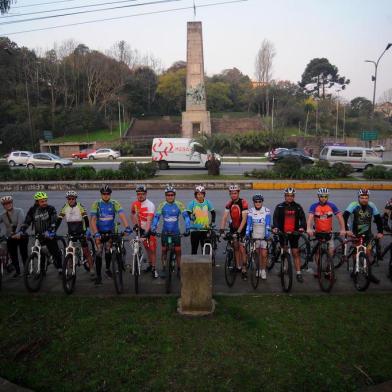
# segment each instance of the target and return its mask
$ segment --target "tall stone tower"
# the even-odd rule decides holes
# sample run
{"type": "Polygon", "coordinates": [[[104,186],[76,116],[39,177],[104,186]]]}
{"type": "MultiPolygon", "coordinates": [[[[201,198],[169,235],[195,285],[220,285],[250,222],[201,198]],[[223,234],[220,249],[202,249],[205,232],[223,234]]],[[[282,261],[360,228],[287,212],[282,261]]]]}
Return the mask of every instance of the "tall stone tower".
{"type": "Polygon", "coordinates": [[[186,112],[182,112],[182,137],[197,137],[203,134],[211,135],[211,127],[210,114],[207,110],[206,101],[206,95],[204,79],[204,62],[203,51],[202,22],[187,22],[187,67],[186,90],[186,112]]]}

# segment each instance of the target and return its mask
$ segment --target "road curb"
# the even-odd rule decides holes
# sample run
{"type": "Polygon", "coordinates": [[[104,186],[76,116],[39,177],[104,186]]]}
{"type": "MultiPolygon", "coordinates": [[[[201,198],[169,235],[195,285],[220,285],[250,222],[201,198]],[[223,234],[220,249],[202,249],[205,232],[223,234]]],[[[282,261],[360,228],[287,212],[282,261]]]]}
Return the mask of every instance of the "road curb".
{"type": "MultiPolygon", "coordinates": [[[[55,182],[51,181],[33,182],[6,182],[0,183],[0,192],[37,191],[41,190],[52,191],[65,191],[70,189],[77,190],[98,190],[104,183],[109,185],[116,190],[134,190],[137,183],[145,183],[149,189],[164,189],[169,181],[179,189],[192,189],[197,185],[201,183],[209,190],[219,190],[226,189],[234,181],[220,180],[208,181],[179,180],[163,181],[159,180],[137,181],[114,181],[86,181],[82,182],[76,181],[59,181],[55,182]]],[[[320,187],[326,187],[333,189],[349,190],[363,188],[374,190],[392,190],[392,182],[385,182],[353,181],[351,182],[305,181],[260,181],[238,180],[234,183],[238,183],[242,189],[259,190],[281,190],[287,187],[291,186],[297,189],[316,189],[320,187]]]]}

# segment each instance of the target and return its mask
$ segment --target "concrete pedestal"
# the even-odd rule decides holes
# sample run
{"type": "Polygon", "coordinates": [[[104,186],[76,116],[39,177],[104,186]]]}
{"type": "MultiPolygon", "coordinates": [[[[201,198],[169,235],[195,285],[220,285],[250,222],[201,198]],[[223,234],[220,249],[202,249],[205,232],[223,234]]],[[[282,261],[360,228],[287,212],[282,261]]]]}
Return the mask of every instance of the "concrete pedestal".
{"type": "Polygon", "coordinates": [[[194,255],[183,255],[181,259],[181,297],[178,302],[178,310],[179,314],[198,316],[208,315],[213,313],[215,306],[212,297],[212,265],[210,256],[194,255]]]}

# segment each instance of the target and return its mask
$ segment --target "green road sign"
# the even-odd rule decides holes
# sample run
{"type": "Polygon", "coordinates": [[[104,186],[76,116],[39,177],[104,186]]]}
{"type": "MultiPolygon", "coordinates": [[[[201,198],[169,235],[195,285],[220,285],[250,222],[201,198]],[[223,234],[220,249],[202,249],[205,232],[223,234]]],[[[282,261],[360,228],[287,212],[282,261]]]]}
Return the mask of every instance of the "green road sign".
{"type": "Polygon", "coordinates": [[[43,136],[45,140],[50,141],[48,140],[53,140],[53,132],[48,130],[44,130],[43,132],[43,136]]]}
{"type": "Polygon", "coordinates": [[[377,140],[378,138],[378,131],[362,131],[361,134],[361,140],[366,141],[370,141],[377,140]]]}

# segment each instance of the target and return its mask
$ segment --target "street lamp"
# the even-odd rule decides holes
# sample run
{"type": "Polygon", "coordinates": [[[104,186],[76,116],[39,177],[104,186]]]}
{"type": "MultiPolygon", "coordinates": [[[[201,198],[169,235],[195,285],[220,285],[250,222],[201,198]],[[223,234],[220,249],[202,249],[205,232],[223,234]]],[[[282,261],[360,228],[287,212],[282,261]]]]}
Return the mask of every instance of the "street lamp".
{"type": "Polygon", "coordinates": [[[373,100],[373,114],[374,116],[375,102],[376,91],[377,73],[378,65],[380,60],[387,50],[391,47],[392,47],[392,43],[388,43],[388,44],[385,49],[379,57],[377,61],[369,60],[365,60],[365,62],[369,62],[374,64],[375,68],[375,72],[374,77],[373,75],[371,79],[374,83],[373,100]]]}

